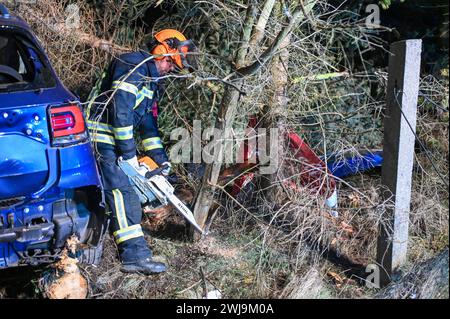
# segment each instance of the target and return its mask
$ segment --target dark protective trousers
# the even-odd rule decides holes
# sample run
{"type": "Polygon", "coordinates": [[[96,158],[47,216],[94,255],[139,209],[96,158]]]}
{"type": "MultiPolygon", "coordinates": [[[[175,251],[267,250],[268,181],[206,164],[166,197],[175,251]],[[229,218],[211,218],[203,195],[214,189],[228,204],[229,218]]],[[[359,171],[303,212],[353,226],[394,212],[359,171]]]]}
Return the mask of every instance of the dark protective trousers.
{"type": "Polygon", "coordinates": [[[114,146],[101,143],[97,143],[97,147],[100,157],[98,161],[103,183],[106,201],[112,213],[111,220],[111,230],[119,249],[120,258],[123,263],[132,262],[151,257],[152,253],[144,238],[141,226],[142,212],[140,201],[138,196],[130,183],[129,178],[125,175],[117,164],[117,156],[114,146]]]}

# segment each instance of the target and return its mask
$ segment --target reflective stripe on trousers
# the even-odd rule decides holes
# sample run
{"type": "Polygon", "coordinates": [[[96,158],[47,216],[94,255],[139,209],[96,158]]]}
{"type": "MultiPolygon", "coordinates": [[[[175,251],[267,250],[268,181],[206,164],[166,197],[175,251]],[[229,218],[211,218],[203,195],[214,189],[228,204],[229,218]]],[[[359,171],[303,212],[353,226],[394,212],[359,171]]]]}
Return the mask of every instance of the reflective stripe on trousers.
{"type": "Polygon", "coordinates": [[[129,181],[128,177],[125,175],[116,163],[117,154],[115,152],[114,147],[107,144],[102,144],[98,143],[98,152],[100,153],[99,166],[103,183],[106,201],[109,207],[112,212],[112,216],[110,225],[117,244],[125,243],[136,238],[143,237],[143,233],[140,225],[142,216],[142,210],[139,198],[129,181]]]}
{"type": "Polygon", "coordinates": [[[114,237],[117,244],[120,244],[134,238],[143,237],[142,229],[140,224],[142,215],[139,199],[132,187],[126,187],[126,188],[107,190],[105,192],[106,201],[112,212],[112,216],[111,225],[114,237]]]}

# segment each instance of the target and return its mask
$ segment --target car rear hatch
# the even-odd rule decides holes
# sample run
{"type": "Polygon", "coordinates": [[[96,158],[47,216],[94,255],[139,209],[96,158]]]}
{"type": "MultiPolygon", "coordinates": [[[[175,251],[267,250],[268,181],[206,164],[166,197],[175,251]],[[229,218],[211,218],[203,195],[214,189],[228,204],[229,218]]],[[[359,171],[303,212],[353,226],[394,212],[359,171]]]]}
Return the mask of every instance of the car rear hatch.
{"type": "MultiPolygon", "coordinates": [[[[22,106],[0,107],[0,199],[31,195],[42,189],[49,183],[51,178],[56,179],[58,172],[58,161],[56,148],[52,146],[52,117],[50,113],[52,109],[65,109],[67,99],[67,95],[58,94],[58,90],[50,89],[39,94],[33,93],[10,93],[8,97],[10,106],[18,102],[32,99],[37,104],[22,106]],[[50,171],[50,167],[53,167],[53,177],[50,171]]],[[[0,100],[5,98],[4,94],[0,94],[0,100]]]]}
{"type": "Polygon", "coordinates": [[[0,28],[0,200],[29,195],[43,189],[52,177],[49,168],[52,162],[56,162],[56,152],[51,146],[51,120],[49,116],[49,106],[65,104],[74,98],[58,81],[45,56],[28,31],[22,28],[9,26],[4,28],[0,28]]]}

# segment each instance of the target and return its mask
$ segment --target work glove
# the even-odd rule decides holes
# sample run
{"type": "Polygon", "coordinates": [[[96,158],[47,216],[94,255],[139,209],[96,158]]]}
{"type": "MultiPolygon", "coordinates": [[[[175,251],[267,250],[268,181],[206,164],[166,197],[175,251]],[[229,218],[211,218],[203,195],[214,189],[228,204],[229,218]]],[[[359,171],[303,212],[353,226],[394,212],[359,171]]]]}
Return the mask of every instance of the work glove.
{"type": "Polygon", "coordinates": [[[145,175],[149,170],[149,169],[146,164],[140,163],[139,163],[136,156],[133,157],[127,160],[123,160],[128,163],[135,168],[138,173],[142,176],[145,177],[145,175]]]}
{"type": "Polygon", "coordinates": [[[166,165],[169,166],[165,169],[161,171],[161,174],[164,176],[168,176],[170,172],[172,166],[170,162],[165,162],[160,165],[162,166],[166,165]]]}

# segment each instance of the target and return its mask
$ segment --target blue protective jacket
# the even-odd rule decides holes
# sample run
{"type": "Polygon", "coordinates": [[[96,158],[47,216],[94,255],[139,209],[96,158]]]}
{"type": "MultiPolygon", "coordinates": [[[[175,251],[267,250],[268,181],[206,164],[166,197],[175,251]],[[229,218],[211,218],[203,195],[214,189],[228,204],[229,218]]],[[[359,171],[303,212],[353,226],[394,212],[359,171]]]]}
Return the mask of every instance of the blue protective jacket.
{"type": "Polygon", "coordinates": [[[168,161],[168,157],[164,149],[159,135],[157,123],[157,103],[160,92],[157,79],[159,75],[154,62],[149,54],[145,52],[134,52],[123,54],[114,59],[107,70],[97,82],[90,95],[87,115],[88,119],[88,125],[92,140],[105,146],[114,147],[117,154],[125,159],[129,159],[136,155],[136,143],[141,142],[146,155],[151,157],[158,164],[168,161]]]}

